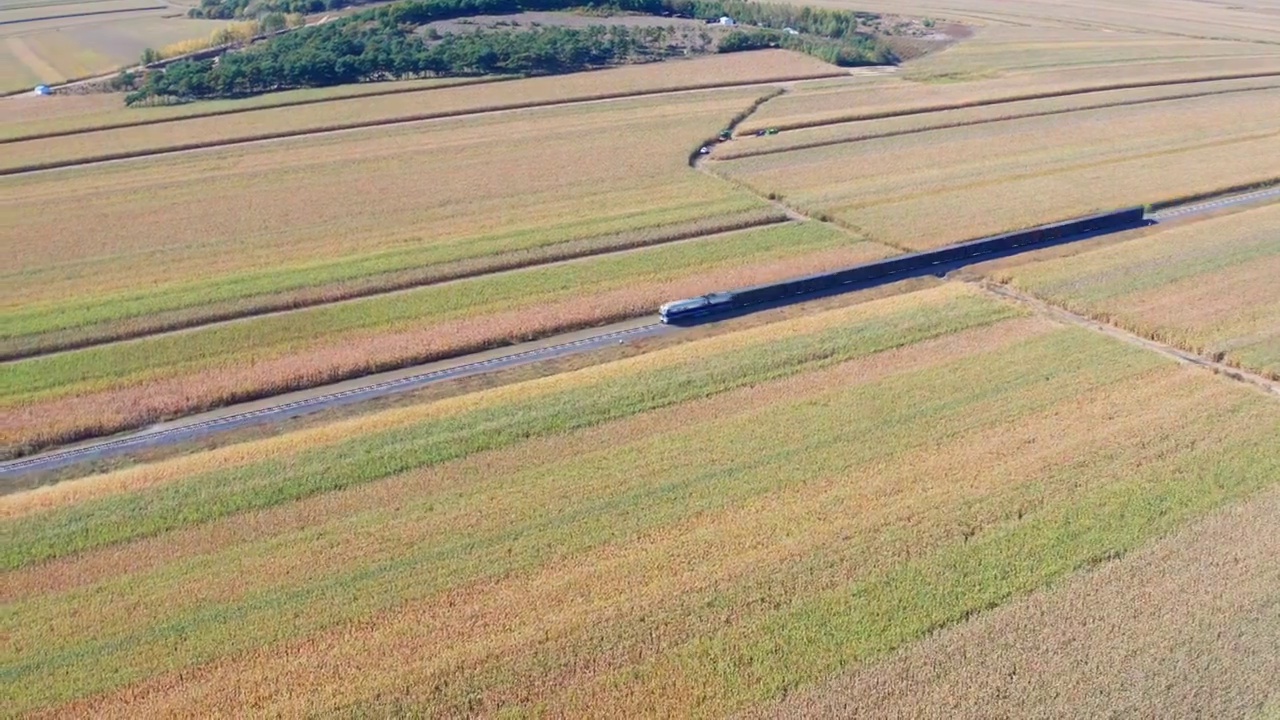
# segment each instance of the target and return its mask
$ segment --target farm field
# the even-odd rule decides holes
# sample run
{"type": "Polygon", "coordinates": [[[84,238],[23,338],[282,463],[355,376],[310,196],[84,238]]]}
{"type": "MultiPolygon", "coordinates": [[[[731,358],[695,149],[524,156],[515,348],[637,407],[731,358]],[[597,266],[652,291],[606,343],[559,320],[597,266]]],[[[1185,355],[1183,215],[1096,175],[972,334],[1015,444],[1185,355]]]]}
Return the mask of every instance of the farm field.
{"type": "Polygon", "coordinates": [[[1126,65],[1122,72],[1112,68],[1065,68],[944,82],[927,82],[916,79],[888,77],[858,77],[800,88],[765,105],[739,127],[745,135],[769,127],[789,129],[863,120],[897,114],[928,112],[1066,95],[1072,96],[1109,90],[1165,86],[1182,88],[1184,92],[1196,92],[1199,85],[1217,80],[1255,77],[1280,78],[1280,55],[1279,51],[1275,56],[1241,58],[1210,62],[1157,62],[1126,65]]]}
{"type": "Polygon", "coordinates": [[[51,132],[85,131],[73,137],[35,139],[8,145],[2,168],[13,168],[36,162],[97,156],[108,150],[113,153],[152,150],[168,146],[246,138],[269,133],[302,132],[349,124],[458,113],[705,87],[846,74],[841,69],[802,54],[778,50],[768,50],[614,68],[585,73],[525,79],[442,90],[439,86],[453,81],[429,80],[292,91],[236,100],[221,100],[155,108],[125,108],[122,100],[115,110],[69,117],[57,124],[31,123],[6,128],[12,137],[51,132]],[[432,88],[432,92],[361,97],[354,91],[369,92],[417,86],[432,88]],[[298,108],[288,107],[300,99],[309,100],[332,96],[332,101],[298,108]],[[217,114],[254,107],[254,112],[225,117],[217,114]],[[146,124],[165,119],[183,119],[157,126],[146,124]],[[115,129],[93,130],[104,125],[115,129]]]}
{"type": "Polygon", "coordinates": [[[1194,352],[1280,379],[1280,246],[1280,206],[1276,204],[1149,233],[1140,238],[1083,252],[1072,256],[1022,264],[992,272],[993,277],[1070,310],[1194,352]]]}
{"type": "Polygon", "coordinates": [[[826,216],[875,240],[901,248],[923,249],[1124,206],[1161,202],[1275,179],[1280,171],[1273,158],[1280,156],[1280,135],[1273,119],[1280,111],[1280,90],[1264,90],[1004,121],[708,163],[709,170],[757,190],[781,196],[789,205],[818,216],[826,216]]]}
{"type": "Polygon", "coordinates": [[[1081,48],[1081,55],[1098,52],[1100,47],[1111,47],[1106,41],[1107,36],[1139,32],[1151,38],[1168,38],[1171,43],[1197,39],[1242,41],[1258,44],[1272,42],[1280,31],[1280,20],[1274,0],[1253,0],[1237,3],[1207,3],[1194,0],[1135,0],[1064,4],[1045,0],[904,0],[872,0],[854,3],[847,0],[816,0],[816,6],[851,7],[876,12],[897,13],[964,21],[1000,29],[1013,28],[1027,33],[1062,30],[1089,31],[1097,43],[1092,48],[1081,48]]]}
{"type": "Polygon", "coordinates": [[[268,108],[300,106],[347,98],[418,92],[446,87],[506,80],[501,76],[469,78],[433,78],[298,89],[242,98],[169,105],[138,107],[124,107],[120,93],[101,93],[84,95],[16,96],[5,100],[4,116],[0,118],[0,141],[7,143],[35,136],[73,134],[110,128],[162,123],[177,119],[234,114],[268,108]]]}
{"type": "Polygon", "coordinates": [[[667,300],[838,268],[890,255],[894,251],[817,223],[796,223],[700,238],[636,251],[485,276],[398,293],[40,357],[0,364],[0,441],[8,448],[47,444],[141,425],[164,417],[517,341],[652,313],[667,300]]]}
{"type": "MultiPolygon", "coordinates": [[[[37,84],[49,84],[110,73],[120,67],[136,63],[143,49],[204,36],[228,24],[224,21],[196,20],[175,16],[185,12],[161,3],[150,3],[152,9],[90,16],[51,17],[68,13],[120,9],[120,3],[94,3],[90,2],[40,7],[49,19],[29,19],[34,9],[0,6],[0,22],[24,20],[0,26],[0,94],[32,89],[37,84]]],[[[139,7],[144,3],[134,3],[131,7],[139,7]]]]}
{"type": "Polygon", "coordinates": [[[966,125],[1004,121],[1040,115],[1063,114],[1127,105],[1168,102],[1186,98],[1242,93],[1255,90],[1280,88],[1280,75],[1269,77],[1205,82],[1185,85],[1162,85],[1141,88],[1103,91],[1033,100],[1011,101],[950,109],[914,112],[905,115],[821,125],[791,130],[772,135],[752,136],[746,131],[731,142],[715,146],[713,159],[722,160],[839,144],[874,138],[966,125]]]}
{"type": "Polygon", "coordinates": [[[1047,592],[1041,592],[932,637],[880,663],[859,668],[831,682],[747,717],[1024,717],[1043,713],[1058,717],[1092,718],[1111,714],[1169,717],[1274,717],[1259,710],[1280,701],[1273,679],[1280,674],[1280,617],[1275,611],[1280,578],[1280,494],[1275,489],[1217,514],[1147,548],[1047,592]]]}
{"type": "Polygon", "coordinates": [[[0,293],[0,344],[8,354],[25,349],[63,347],[86,339],[107,340],[171,327],[342,298],[397,287],[773,221],[782,214],[751,194],[687,168],[688,153],[768,89],[738,89],[358,131],[88,168],[3,178],[5,214],[15,219],[0,232],[0,246],[11,260],[0,293]],[[62,209],[55,215],[40,215],[54,197],[62,209]]]}
{"type": "Polygon", "coordinates": [[[580,716],[721,715],[763,704],[854,670],[983,609],[1024,596],[1099,562],[1143,547],[1186,523],[1274,486],[1280,476],[1280,404],[1236,383],[1085,330],[1059,326],[958,283],[685,344],[584,370],[0,498],[7,674],[1,679],[10,710],[48,715],[479,714],[520,711],[580,716]]]}

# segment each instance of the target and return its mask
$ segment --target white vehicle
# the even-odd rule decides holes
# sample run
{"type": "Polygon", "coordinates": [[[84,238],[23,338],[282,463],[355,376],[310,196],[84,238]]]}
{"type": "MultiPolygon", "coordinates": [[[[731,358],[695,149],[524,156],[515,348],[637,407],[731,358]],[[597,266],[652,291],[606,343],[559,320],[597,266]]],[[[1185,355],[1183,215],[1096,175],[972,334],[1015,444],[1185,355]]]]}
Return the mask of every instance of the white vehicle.
{"type": "Polygon", "coordinates": [[[719,292],[706,295],[695,298],[679,300],[666,303],[659,308],[660,320],[665,323],[678,319],[696,317],[713,312],[733,298],[733,293],[719,292]]]}

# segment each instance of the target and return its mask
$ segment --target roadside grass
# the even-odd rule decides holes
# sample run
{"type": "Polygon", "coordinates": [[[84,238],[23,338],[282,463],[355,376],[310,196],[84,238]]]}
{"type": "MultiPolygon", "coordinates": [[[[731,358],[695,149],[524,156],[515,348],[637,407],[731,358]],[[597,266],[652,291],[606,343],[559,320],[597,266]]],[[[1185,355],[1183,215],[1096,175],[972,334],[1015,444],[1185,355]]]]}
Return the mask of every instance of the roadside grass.
{"type": "Polygon", "coordinates": [[[1074,256],[1036,262],[997,271],[997,280],[1015,285],[1062,307],[1121,327],[1132,332],[1280,379],[1280,239],[1274,231],[1280,221],[1280,205],[1269,205],[1221,217],[1199,220],[1112,246],[1095,249],[1074,256]]]}
{"type": "Polygon", "coordinates": [[[1263,395],[1087,331],[1026,323],[1014,308],[964,288],[946,287],[784,323],[781,339],[758,328],[748,344],[729,336],[674,349],[666,359],[638,358],[536,383],[556,391],[526,399],[511,389],[502,402],[335,445],[4,521],[7,596],[3,621],[12,641],[5,681],[18,711],[107,715],[129,703],[129,712],[224,713],[355,714],[538,712],[614,716],[699,712],[718,715],[802,687],[1081,568],[1137,547],[1191,518],[1276,481],[1280,409],[1263,395]],[[107,557],[129,557],[132,569],[84,580],[107,557]],[[243,695],[245,683],[293,692],[243,695]]]}
{"type": "Polygon", "coordinates": [[[573,108],[539,110],[506,116],[328,136],[72,172],[0,180],[6,191],[3,207],[16,220],[0,232],[0,245],[10,259],[0,291],[0,350],[9,355],[34,347],[55,347],[89,337],[105,338],[235,315],[236,310],[289,307],[302,298],[341,298],[406,283],[397,273],[442,278],[573,255],[573,244],[624,247],[657,238],[730,228],[776,213],[763,200],[687,168],[687,152],[757,97],[760,90],[737,90],[573,108]],[[53,195],[66,205],[62,213],[32,217],[53,195]]]}
{"type": "Polygon", "coordinates": [[[1280,110],[1280,91],[1260,91],[997,122],[714,163],[714,170],[761,192],[779,194],[787,203],[816,215],[829,217],[888,245],[919,250],[1119,207],[1150,203],[1275,178],[1280,138],[1270,117],[1280,110]],[[1220,122],[1225,114],[1236,119],[1228,128],[1220,122]]]}
{"type": "Polygon", "coordinates": [[[892,251],[816,223],[794,223],[742,231],[638,250],[470,279],[342,303],[0,364],[0,436],[12,450],[133,427],[165,417],[528,339],[651,313],[667,300],[843,267],[890,255],[892,251]]]}

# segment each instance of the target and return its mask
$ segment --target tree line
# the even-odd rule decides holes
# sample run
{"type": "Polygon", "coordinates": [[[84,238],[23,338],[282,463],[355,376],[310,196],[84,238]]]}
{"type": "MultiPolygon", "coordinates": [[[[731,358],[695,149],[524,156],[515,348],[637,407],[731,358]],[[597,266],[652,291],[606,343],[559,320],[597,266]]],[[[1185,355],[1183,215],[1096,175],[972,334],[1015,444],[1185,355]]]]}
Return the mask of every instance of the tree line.
{"type": "MultiPolygon", "coordinates": [[[[621,26],[553,27],[451,34],[429,41],[418,28],[433,21],[473,16],[581,8],[580,0],[410,0],[367,10],[325,24],[305,27],[209,60],[175,62],[165,70],[121,79],[121,85],[132,90],[126,97],[127,104],[242,96],[284,89],[325,86],[375,80],[497,74],[534,75],[557,74],[672,54],[668,28],[629,28],[621,26]]],[[[609,7],[620,11],[712,19],[727,15],[754,28],[731,31],[719,42],[720,53],[779,46],[806,52],[838,65],[853,65],[892,62],[893,55],[873,37],[858,31],[859,21],[872,17],[865,14],[736,0],[613,0],[609,7]]]]}

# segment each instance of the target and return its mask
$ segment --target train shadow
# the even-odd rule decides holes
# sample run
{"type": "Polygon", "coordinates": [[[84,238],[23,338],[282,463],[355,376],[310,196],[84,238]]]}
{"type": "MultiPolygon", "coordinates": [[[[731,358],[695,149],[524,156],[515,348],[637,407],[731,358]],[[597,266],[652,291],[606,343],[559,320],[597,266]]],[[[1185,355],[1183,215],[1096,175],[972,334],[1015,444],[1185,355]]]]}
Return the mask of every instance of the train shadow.
{"type": "Polygon", "coordinates": [[[1139,221],[995,251],[987,252],[952,261],[944,262],[864,280],[851,281],[830,287],[720,311],[695,317],[673,319],[666,324],[677,327],[692,327],[731,319],[800,303],[878,287],[910,279],[929,276],[943,278],[951,272],[973,265],[1042,249],[1084,241],[1125,231],[1156,225],[1157,221],[1145,218],[1139,221]]]}

